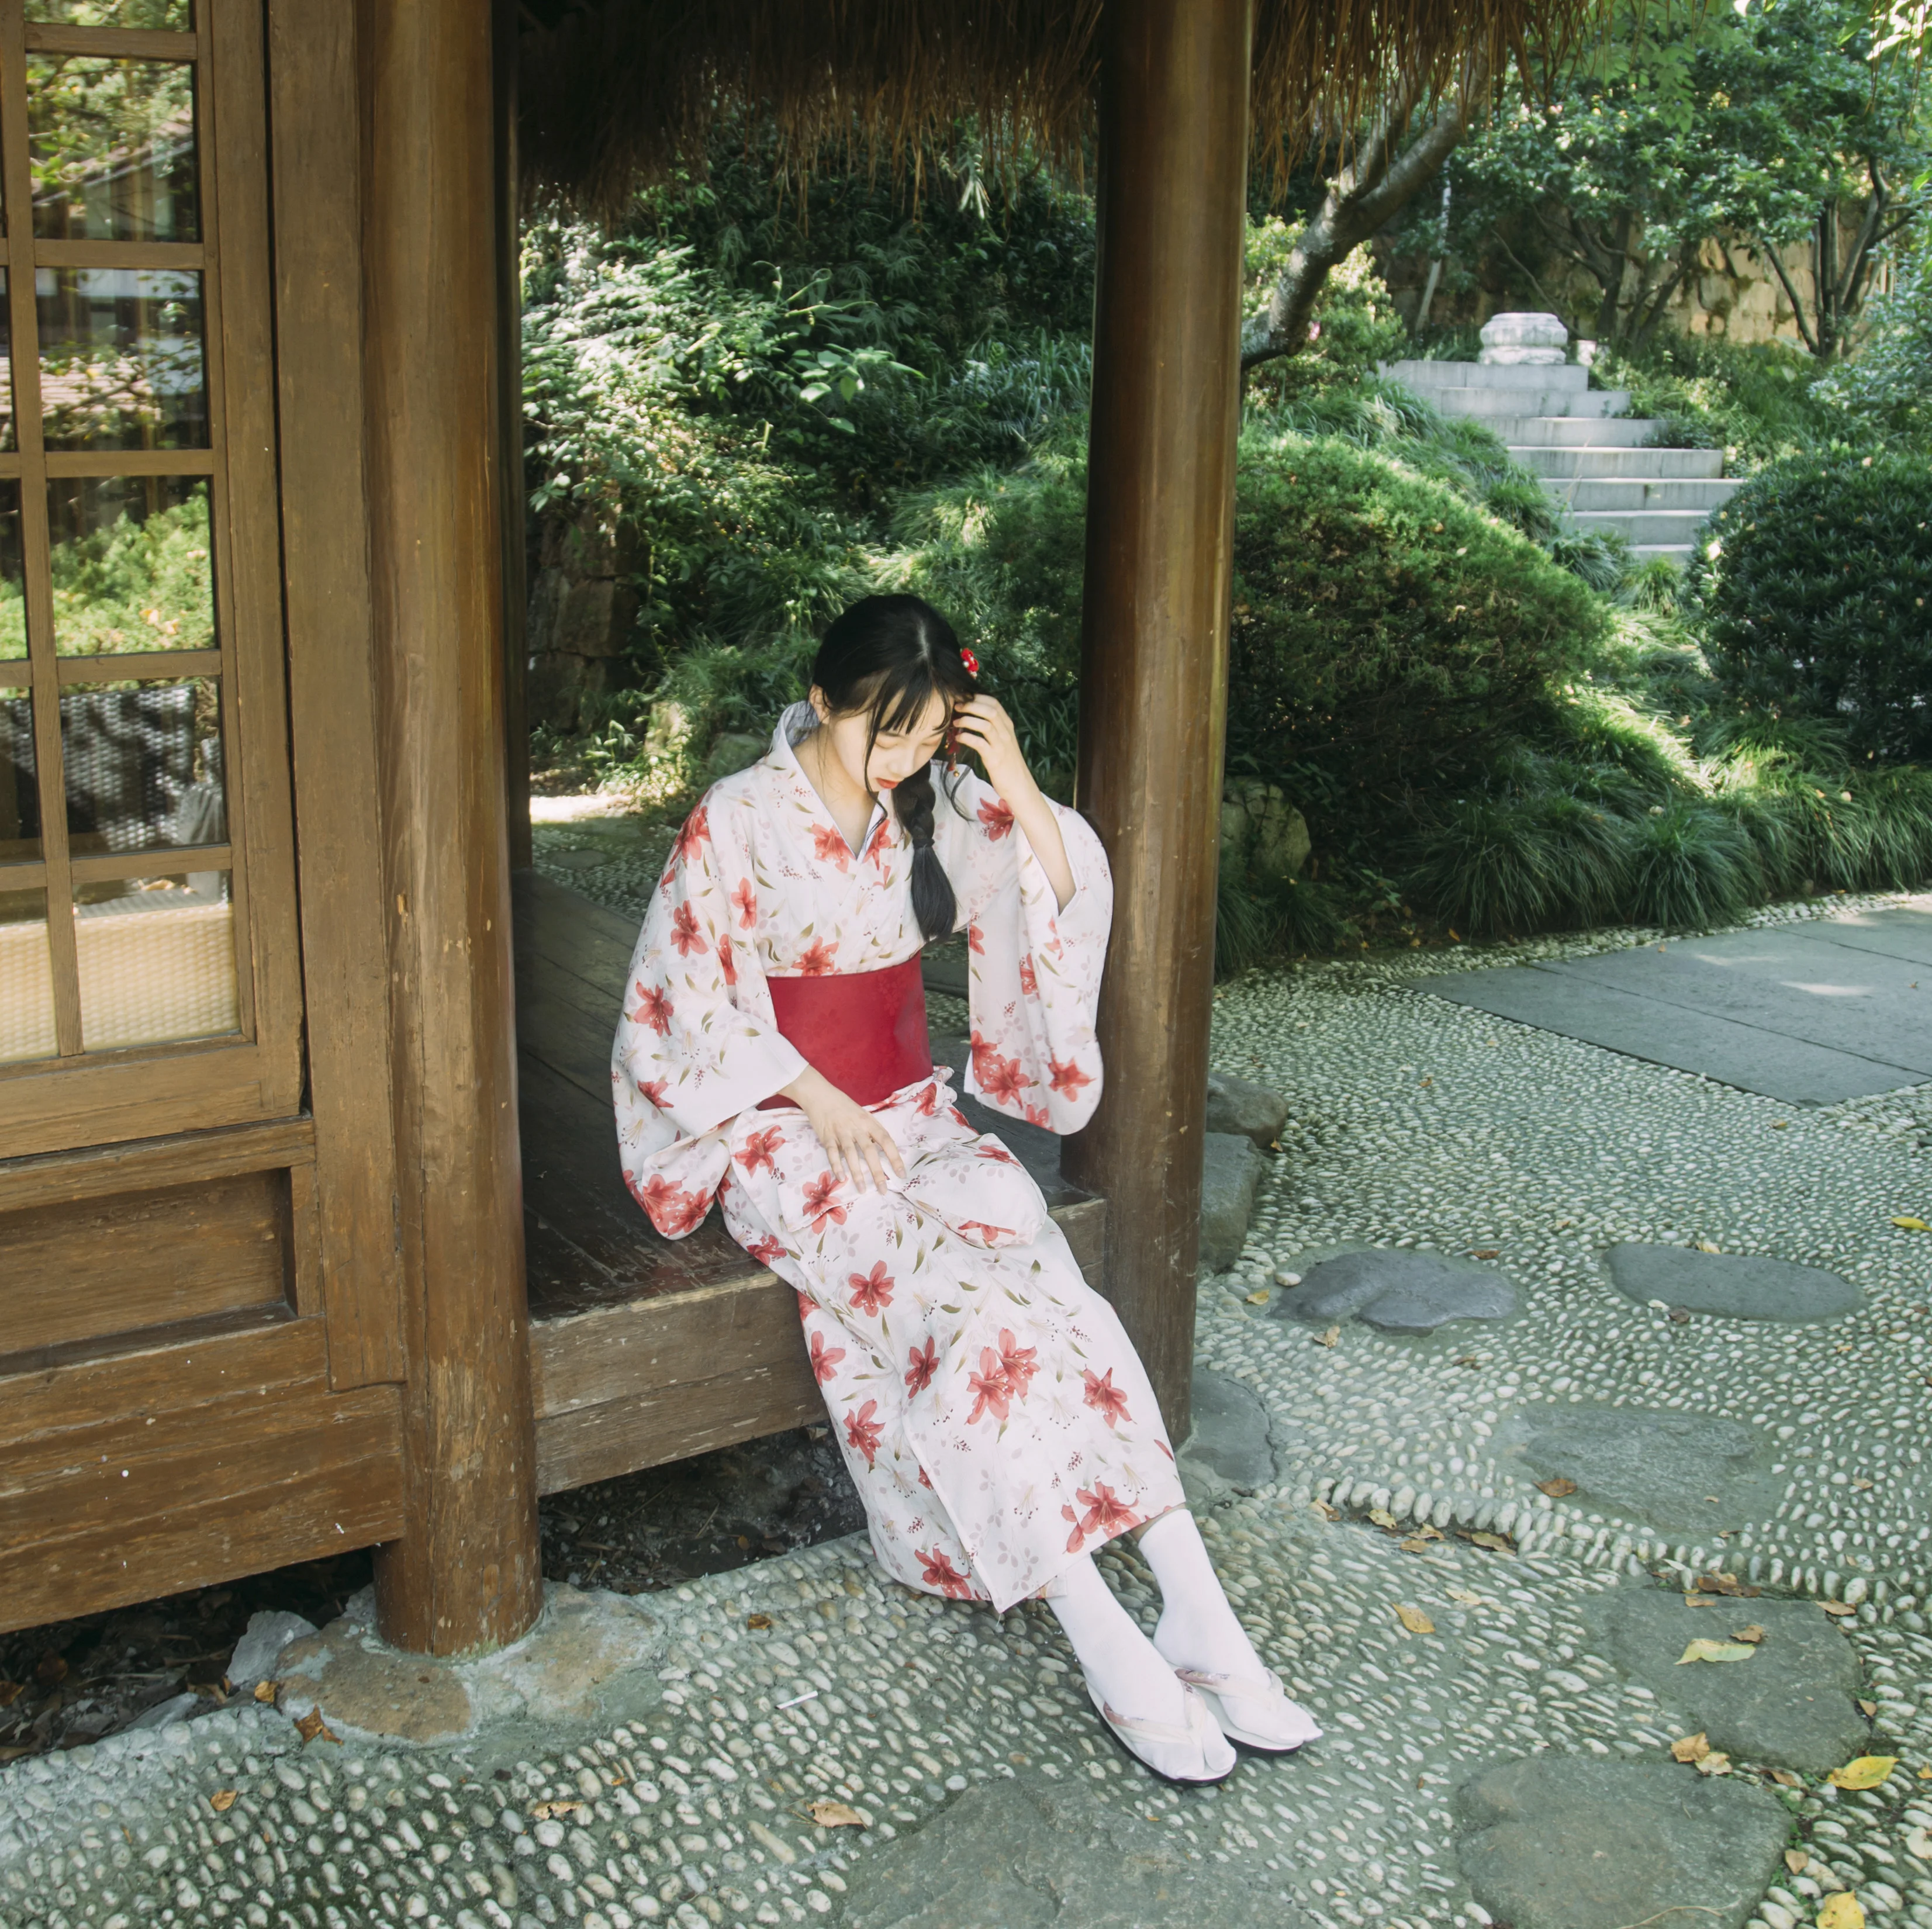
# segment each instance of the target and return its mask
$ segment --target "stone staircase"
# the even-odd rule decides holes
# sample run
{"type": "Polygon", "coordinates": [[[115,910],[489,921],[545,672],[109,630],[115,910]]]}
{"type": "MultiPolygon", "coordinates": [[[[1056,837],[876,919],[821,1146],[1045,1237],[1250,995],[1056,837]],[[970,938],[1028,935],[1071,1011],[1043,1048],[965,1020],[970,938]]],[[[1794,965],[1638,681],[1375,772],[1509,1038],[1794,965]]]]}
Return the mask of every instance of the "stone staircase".
{"type": "Polygon", "coordinates": [[[1614,530],[1628,538],[1637,561],[1664,558],[1681,567],[1688,562],[1701,524],[1741,485],[1722,476],[1722,451],[1649,447],[1655,422],[1624,415],[1630,399],[1627,391],[1590,389],[1587,368],[1576,364],[1496,364],[1405,360],[1382,365],[1382,373],[1413,389],[1445,414],[1476,417],[1502,437],[1513,457],[1540,476],[1550,494],[1570,509],[1578,526],[1614,530]]]}

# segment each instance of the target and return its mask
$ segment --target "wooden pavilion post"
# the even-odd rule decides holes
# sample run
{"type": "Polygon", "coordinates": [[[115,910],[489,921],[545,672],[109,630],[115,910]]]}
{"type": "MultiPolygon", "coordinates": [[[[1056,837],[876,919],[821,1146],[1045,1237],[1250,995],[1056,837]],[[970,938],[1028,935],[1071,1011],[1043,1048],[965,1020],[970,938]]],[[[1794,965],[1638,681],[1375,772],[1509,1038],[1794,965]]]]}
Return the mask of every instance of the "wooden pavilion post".
{"type": "Polygon", "coordinates": [[[1108,1197],[1106,1291],[1142,1354],[1174,1438],[1188,1432],[1223,745],[1253,0],[1108,0],[1102,16],[1097,278],[1085,567],[1078,801],[1107,848],[1116,884],[1114,926],[1098,1023],[1107,1084],[1095,1120],[1065,1148],[1068,1178],[1108,1197]]]}
{"type": "Polygon", "coordinates": [[[368,145],[364,232],[365,362],[372,581],[382,702],[382,788],[391,932],[399,1238],[405,1273],[405,1532],[377,1555],[377,1602],[381,1631],[398,1646],[447,1655],[512,1640],[535,1620],[542,1595],[522,1237],[506,802],[502,518],[497,416],[500,312],[491,0],[362,0],[358,10],[368,145]]]}

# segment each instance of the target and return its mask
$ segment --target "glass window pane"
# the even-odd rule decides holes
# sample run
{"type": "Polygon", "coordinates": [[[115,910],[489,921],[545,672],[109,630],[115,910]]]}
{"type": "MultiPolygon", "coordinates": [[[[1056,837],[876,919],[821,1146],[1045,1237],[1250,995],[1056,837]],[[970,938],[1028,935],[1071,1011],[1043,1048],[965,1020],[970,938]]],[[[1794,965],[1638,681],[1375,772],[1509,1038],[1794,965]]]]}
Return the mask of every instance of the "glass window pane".
{"type": "Polygon", "coordinates": [[[0,479],[0,662],[23,662],[28,655],[25,619],[20,482],[14,479],[0,479]]]}
{"type": "Polygon", "coordinates": [[[218,679],[200,679],[182,682],[68,686],[61,694],[61,718],[70,850],[74,856],[218,844],[227,840],[218,679]]]}
{"type": "Polygon", "coordinates": [[[199,272],[122,268],[41,269],[36,271],[44,435],[50,450],[200,448],[208,446],[208,422],[203,342],[202,277],[199,272]]]}
{"type": "Polygon", "coordinates": [[[237,1030],[238,1018],[230,874],[224,870],[146,878],[79,887],[74,909],[83,1049],[93,1052],[215,1036],[237,1030]]]}
{"type": "Polygon", "coordinates": [[[159,31],[191,31],[194,24],[191,0],[27,0],[25,17],[28,22],[159,31]]]}
{"type": "Polygon", "coordinates": [[[0,690],[0,863],[37,861],[41,857],[41,819],[37,780],[31,694],[23,690],[0,690]]]}
{"type": "Polygon", "coordinates": [[[53,1056],[57,1050],[44,890],[0,891],[0,1064],[53,1056]]]}
{"type": "Polygon", "coordinates": [[[85,56],[34,54],[27,58],[30,165],[35,235],[44,239],[190,242],[199,239],[194,63],[85,56]]]}
{"type": "Polygon", "coordinates": [[[137,477],[53,478],[48,484],[55,645],[64,656],[215,647],[208,484],[204,478],[137,477]]]}

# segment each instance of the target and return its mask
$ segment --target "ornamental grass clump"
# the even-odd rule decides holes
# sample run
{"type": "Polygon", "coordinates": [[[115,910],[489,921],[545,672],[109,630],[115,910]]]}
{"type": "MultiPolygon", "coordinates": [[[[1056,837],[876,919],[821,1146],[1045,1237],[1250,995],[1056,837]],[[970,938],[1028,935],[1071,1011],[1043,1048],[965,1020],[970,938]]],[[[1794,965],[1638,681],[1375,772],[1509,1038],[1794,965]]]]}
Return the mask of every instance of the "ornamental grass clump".
{"type": "Polygon", "coordinates": [[[1892,454],[1860,460],[1790,462],[1754,478],[1713,518],[1712,536],[1692,573],[1712,669],[1742,710],[1774,720],[1811,717],[1840,725],[1854,756],[1889,759],[1932,758],[1932,473],[1922,457],[1892,454]]]}

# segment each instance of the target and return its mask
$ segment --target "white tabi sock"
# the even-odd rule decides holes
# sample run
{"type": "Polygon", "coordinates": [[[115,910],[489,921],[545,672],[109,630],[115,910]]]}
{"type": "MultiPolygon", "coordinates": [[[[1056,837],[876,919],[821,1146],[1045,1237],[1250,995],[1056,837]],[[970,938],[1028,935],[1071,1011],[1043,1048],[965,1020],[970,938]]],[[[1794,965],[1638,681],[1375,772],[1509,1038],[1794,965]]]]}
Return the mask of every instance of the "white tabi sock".
{"type": "Polygon", "coordinates": [[[1154,1637],[1154,1646],[1171,1666],[1210,1670],[1250,1680],[1260,1680],[1265,1670],[1227,1600],[1195,1521],[1188,1510],[1180,1508],[1163,1515],[1141,1532],[1137,1546],[1160,1588],[1164,1607],[1154,1637]]]}
{"type": "Polygon", "coordinates": [[[1084,1667],[1103,1698],[1117,1713],[1179,1726],[1186,1718],[1181,1683],[1109,1588],[1090,1556],[1082,1557],[1057,1576],[1047,1600],[1084,1667]]]}

